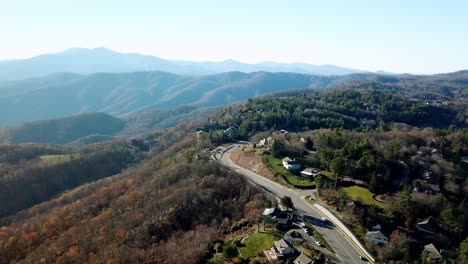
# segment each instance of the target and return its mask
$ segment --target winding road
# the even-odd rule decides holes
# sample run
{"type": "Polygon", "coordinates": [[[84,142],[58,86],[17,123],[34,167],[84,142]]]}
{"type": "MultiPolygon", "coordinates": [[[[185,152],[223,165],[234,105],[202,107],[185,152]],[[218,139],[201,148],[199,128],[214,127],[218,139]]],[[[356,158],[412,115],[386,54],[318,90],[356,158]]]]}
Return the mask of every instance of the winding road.
{"type": "Polygon", "coordinates": [[[230,158],[231,152],[243,145],[238,144],[234,144],[226,148],[214,152],[213,158],[218,161],[223,165],[244,176],[250,181],[263,188],[277,197],[290,196],[294,203],[295,209],[307,219],[319,232],[328,242],[335,252],[336,258],[332,261],[349,264],[369,263],[360,259],[360,255],[366,255],[355,243],[330,221],[322,221],[323,216],[328,219],[322,212],[307,202],[304,197],[313,192],[302,190],[295,190],[287,188],[279,184],[242,167],[234,163],[230,158]]]}

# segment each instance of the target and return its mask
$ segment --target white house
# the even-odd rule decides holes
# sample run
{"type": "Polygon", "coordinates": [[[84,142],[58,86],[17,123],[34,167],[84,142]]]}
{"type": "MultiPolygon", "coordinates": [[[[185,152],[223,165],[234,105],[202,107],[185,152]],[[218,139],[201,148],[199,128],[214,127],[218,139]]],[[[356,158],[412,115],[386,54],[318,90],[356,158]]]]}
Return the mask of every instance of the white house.
{"type": "Polygon", "coordinates": [[[301,169],[301,165],[298,161],[290,159],[289,157],[285,157],[284,159],[283,157],[282,163],[284,168],[290,171],[295,171],[301,169]]]}
{"type": "Polygon", "coordinates": [[[384,245],[388,243],[388,239],[382,232],[378,231],[368,231],[366,235],[366,239],[370,242],[376,245],[384,245]]]}

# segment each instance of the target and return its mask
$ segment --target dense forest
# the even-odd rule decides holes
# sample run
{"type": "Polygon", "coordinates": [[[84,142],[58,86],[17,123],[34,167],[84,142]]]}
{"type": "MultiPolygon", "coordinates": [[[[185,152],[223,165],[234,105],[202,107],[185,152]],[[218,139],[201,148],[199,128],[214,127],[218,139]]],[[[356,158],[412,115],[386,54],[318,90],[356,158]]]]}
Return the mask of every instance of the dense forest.
{"type": "Polygon", "coordinates": [[[7,216],[34,205],[48,200],[63,192],[85,183],[90,182],[117,174],[123,170],[135,165],[151,156],[167,149],[185,138],[195,125],[191,124],[185,124],[173,129],[151,133],[144,137],[118,141],[99,143],[79,148],[37,144],[0,145],[0,196],[2,201],[9,201],[0,208],[0,223],[10,221],[7,216]]]}
{"type": "Polygon", "coordinates": [[[52,200],[26,210],[13,217],[11,225],[3,226],[0,230],[0,263],[36,263],[38,259],[46,263],[199,263],[209,253],[210,245],[220,238],[221,231],[234,225],[252,210],[258,210],[267,203],[265,197],[235,174],[226,170],[199,154],[195,148],[193,137],[188,137],[136,167],[115,176],[84,185],[63,194],[52,200]]]}
{"type": "Polygon", "coordinates": [[[239,126],[239,133],[232,135],[216,132],[210,132],[210,138],[216,142],[221,142],[227,138],[237,137],[245,139],[261,131],[285,129],[289,131],[304,131],[322,128],[345,129],[363,131],[379,129],[385,130],[393,123],[403,123],[411,126],[420,127],[446,128],[450,127],[467,128],[467,101],[447,101],[443,103],[435,103],[424,100],[411,99],[406,95],[397,95],[374,88],[370,89],[362,89],[354,90],[338,89],[327,91],[306,91],[286,92],[286,97],[282,93],[269,97],[250,99],[247,103],[229,107],[217,113],[213,119],[216,123],[239,126]]]}

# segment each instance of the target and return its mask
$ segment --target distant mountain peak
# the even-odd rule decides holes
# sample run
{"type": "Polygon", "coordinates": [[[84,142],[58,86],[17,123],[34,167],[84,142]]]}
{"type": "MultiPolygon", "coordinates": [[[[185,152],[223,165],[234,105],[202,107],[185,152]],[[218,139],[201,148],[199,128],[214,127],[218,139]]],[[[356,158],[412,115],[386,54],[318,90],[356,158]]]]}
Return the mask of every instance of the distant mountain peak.
{"type": "MultiPolygon", "coordinates": [[[[112,53],[118,53],[110,49],[103,47],[97,47],[95,48],[71,48],[64,50],[66,51],[61,52],[65,54],[80,53],[85,53],[98,52],[103,53],[101,52],[112,53]]],[[[56,54],[60,54],[61,53],[56,53],[56,54]]]]}
{"type": "Polygon", "coordinates": [[[180,75],[205,75],[236,71],[247,73],[262,71],[269,72],[291,72],[330,76],[333,75],[344,75],[353,73],[366,72],[360,70],[328,65],[322,66],[304,63],[293,63],[267,62],[252,64],[240,62],[233,59],[228,59],[216,62],[210,61],[201,62],[169,60],[147,55],[143,55],[135,53],[120,53],[104,47],[98,47],[94,48],[73,48],[57,53],[45,54],[28,59],[5,61],[0,64],[0,82],[25,79],[35,77],[40,77],[59,72],[67,72],[81,74],[89,74],[101,72],[112,73],[116,73],[142,71],[158,71],[167,72],[180,75]]]}

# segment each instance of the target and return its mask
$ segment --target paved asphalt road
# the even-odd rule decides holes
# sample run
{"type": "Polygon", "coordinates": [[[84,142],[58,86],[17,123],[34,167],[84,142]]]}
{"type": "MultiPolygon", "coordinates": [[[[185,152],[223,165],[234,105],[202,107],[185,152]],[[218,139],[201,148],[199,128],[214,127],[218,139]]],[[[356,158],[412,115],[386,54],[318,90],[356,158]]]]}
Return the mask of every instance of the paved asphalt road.
{"type": "Polygon", "coordinates": [[[359,259],[360,254],[357,248],[350,242],[348,238],[343,235],[340,230],[329,221],[323,221],[321,220],[323,216],[317,209],[309,204],[303,199],[304,191],[296,191],[285,187],[253,172],[243,168],[232,162],[230,158],[230,153],[242,145],[236,144],[226,151],[219,151],[215,154],[215,158],[220,161],[223,165],[228,167],[248,178],[252,182],[262,187],[273,194],[278,197],[289,196],[293,200],[296,210],[304,216],[323,236],[334,250],[337,258],[342,263],[353,264],[364,263],[368,263],[359,259]]]}

